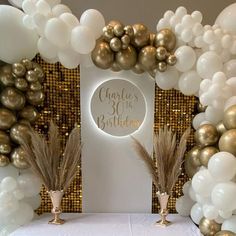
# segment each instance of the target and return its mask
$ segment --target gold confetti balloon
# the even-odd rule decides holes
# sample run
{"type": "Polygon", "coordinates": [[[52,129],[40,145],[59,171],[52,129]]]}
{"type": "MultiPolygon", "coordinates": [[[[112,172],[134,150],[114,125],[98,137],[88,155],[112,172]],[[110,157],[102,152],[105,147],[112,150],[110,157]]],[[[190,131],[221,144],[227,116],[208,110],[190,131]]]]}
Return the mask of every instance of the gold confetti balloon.
{"type": "Polygon", "coordinates": [[[214,235],[216,236],[235,236],[236,234],[230,231],[226,230],[221,230],[223,231],[219,231],[219,232],[214,235]]]}
{"type": "Polygon", "coordinates": [[[9,164],[9,160],[7,156],[5,155],[0,154],[0,167],[4,167],[8,165],[9,164]]]}
{"type": "Polygon", "coordinates": [[[216,144],[219,138],[219,135],[217,130],[215,126],[211,124],[204,124],[199,127],[195,133],[194,136],[196,143],[202,147],[208,146],[216,144]]]}
{"type": "Polygon", "coordinates": [[[236,105],[234,105],[230,107],[224,112],[223,120],[223,123],[226,129],[236,129],[236,105]]]}
{"type": "Polygon", "coordinates": [[[148,30],[146,26],[142,24],[135,24],[134,26],[133,24],[134,37],[133,35],[132,43],[134,46],[140,48],[145,46],[148,45],[149,41],[149,34],[148,30]]]}
{"type": "Polygon", "coordinates": [[[236,129],[232,129],[227,131],[220,137],[219,143],[219,147],[220,151],[223,151],[228,152],[234,155],[235,157],[236,155],[236,129]]]}
{"type": "Polygon", "coordinates": [[[221,229],[221,224],[216,223],[214,220],[210,220],[204,217],[203,217],[200,222],[199,224],[199,228],[201,232],[204,236],[215,236],[217,232],[219,232],[221,229]]]}
{"type": "Polygon", "coordinates": [[[170,52],[171,51],[175,48],[176,44],[176,37],[174,33],[169,29],[162,29],[156,34],[155,43],[155,47],[163,46],[164,47],[170,52]]]}
{"type": "Polygon", "coordinates": [[[19,169],[26,169],[30,167],[26,159],[26,153],[24,151],[21,147],[17,147],[19,148],[14,149],[12,153],[11,154],[11,161],[14,166],[19,169]]]}
{"type": "Polygon", "coordinates": [[[220,151],[215,147],[211,146],[209,146],[204,148],[200,151],[199,155],[199,159],[201,164],[202,165],[206,167],[208,166],[208,163],[211,157],[218,152],[220,151]]]}
{"type": "Polygon", "coordinates": [[[95,48],[92,52],[92,60],[94,64],[98,67],[102,69],[107,69],[111,67],[114,61],[114,54],[109,45],[107,42],[102,42],[102,41],[98,43],[97,44],[95,48]]]}
{"type": "Polygon", "coordinates": [[[142,48],[139,54],[138,60],[139,62],[146,71],[147,69],[147,71],[155,69],[157,67],[156,52],[156,48],[152,46],[145,46],[147,47],[142,48]]]}
{"type": "Polygon", "coordinates": [[[11,128],[11,127],[16,121],[17,120],[15,114],[11,111],[5,108],[0,108],[0,129],[2,130],[6,130],[10,128],[11,128]]]}

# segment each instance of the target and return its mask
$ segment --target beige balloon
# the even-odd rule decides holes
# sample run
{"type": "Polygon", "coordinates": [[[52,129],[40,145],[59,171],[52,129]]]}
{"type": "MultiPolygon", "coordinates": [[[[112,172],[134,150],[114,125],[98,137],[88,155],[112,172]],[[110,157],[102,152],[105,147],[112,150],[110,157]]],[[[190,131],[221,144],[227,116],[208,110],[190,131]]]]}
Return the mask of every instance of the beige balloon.
{"type": "Polygon", "coordinates": [[[124,70],[128,70],[134,67],[137,61],[137,54],[135,49],[130,45],[127,49],[123,49],[117,53],[116,54],[116,58],[115,56],[116,61],[120,67],[120,68],[124,70]]]}
{"type": "Polygon", "coordinates": [[[29,142],[30,140],[30,127],[28,125],[21,123],[17,122],[19,123],[17,123],[11,128],[10,132],[10,136],[13,141],[18,144],[20,144],[24,141],[29,142]]]}
{"type": "Polygon", "coordinates": [[[147,47],[143,47],[139,53],[138,60],[140,64],[143,68],[143,69],[148,71],[151,70],[155,69],[157,67],[156,52],[156,48],[152,46],[145,46],[147,47]]]}
{"type": "Polygon", "coordinates": [[[215,236],[217,232],[219,232],[221,229],[221,224],[216,223],[214,220],[210,220],[204,217],[203,217],[200,222],[199,224],[199,228],[201,232],[204,236],[215,236]]]}
{"type": "Polygon", "coordinates": [[[35,106],[42,105],[45,98],[45,95],[43,91],[42,90],[36,91],[34,91],[28,90],[26,94],[27,99],[30,104],[35,106]]]}
{"type": "Polygon", "coordinates": [[[9,160],[7,156],[5,155],[0,154],[0,167],[4,167],[8,165],[9,164],[9,160]]]}
{"type": "Polygon", "coordinates": [[[236,105],[234,105],[230,107],[224,112],[223,120],[223,123],[226,129],[236,129],[236,105]]]}
{"type": "Polygon", "coordinates": [[[16,123],[17,120],[15,114],[11,111],[5,108],[0,108],[0,129],[2,130],[6,130],[10,128],[11,128],[11,126],[15,123],[16,123]]]}
{"type": "Polygon", "coordinates": [[[145,25],[141,24],[135,24],[134,26],[133,24],[134,35],[131,42],[134,46],[140,48],[145,46],[148,45],[149,41],[149,34],[148,29],[145,25]]]}
{"type": "Polygon", "coordinates": [[[219,135],[215,126],[211,124],[204,124],[199,127],[195,133],[194,136],[196,143],[202,147],[208,146],[216,144],[219,138],[219,135]]]}
{"type": "Polygon", "coordinates": [[[25,66],[21,63],[14,63],[12,66],[12,71],[16,77],[24,77],[26,72],[26,70],[25,66]]]}
{"type": "Polygon", "coordinates": [[[219,122],[216,126],[216,128],[219,134],[221,135],[227,131],[226,127],[224,125],[222,120],[221,122],[219,122]]]}
{"type": "Polygon", "coordinates": [[[6,87],[2,92],[0,96],[1,103],[7,108],[11,110],[20,110],[24,107],[26,100],[24,95],[18,90],[12,87],[6,87]]]}
{"type": "Polygon", "coordinates": [[[19,147],[15,149],[14,149],[12,153],[11,154],[11,161],[13,165],[17,168],[22,169],[26,169],[30,167],[30,166],[26,159],[26,154],[24,150],[20,147],[19,147]]]}
{"type": "Polygon", "coordinates": [[[34,123],[39,117],[40,116],[39,113],[35,107],[33,106],[27,105],[29,106],[24,107],[19,113],[20,117],[27,120],[31,123],[34,123]]]}
{"type": "Polygon", "coordinates": [[[218,152],[220,151],[215,147],[209,146],[204,148],[200,151],[199,158],[201,165],[205,166],[206,168],[208,165],[208,163],[211,157],[218,152]]]}
{"type": "Polygon", "coordinates": [[[175,48],[176,44],[176,37],[174,33],[169,29],[162,29],[156,34],[155,43],[155,47],[163,46],[164,47],[170,52],[175,48]]]}
{"type": "Polygon", "coordinates": [[[235,236],[236,234],[231,231],[223,230],[221,231],[219,231],[219,232],[214,235],[216,236],[235,236]]]}
{"type": "Polygon", "coordinates": [[[236,129],[232,129],[227,131],[220,137],[219,143],[219,147],[220,151],[225,151],[231,153],[235,156],[236,156],[236,129]]]}
{"type": "Polygon", "coordinates": [[[114,61],[114,54],[111,49],[108,43],[103,41],[101,41],[97,43],[95,48],[92,52],[92,55],[91,53],[93,63],[98,67],[102,69],[107,69],[111,67],[114,61]]]}

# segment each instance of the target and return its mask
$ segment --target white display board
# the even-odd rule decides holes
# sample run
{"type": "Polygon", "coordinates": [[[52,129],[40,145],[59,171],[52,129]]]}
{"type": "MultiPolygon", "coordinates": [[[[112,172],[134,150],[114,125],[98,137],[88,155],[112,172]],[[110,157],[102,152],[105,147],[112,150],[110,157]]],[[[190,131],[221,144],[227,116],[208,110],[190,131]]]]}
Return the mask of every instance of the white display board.
{"type": "Polygon", "coordinates": [[[82,156],[82,200],[83,212],[89,213],[106,212],[151,212],[152,200],[152,182],[143,164],[136,155],[130,135],[131,134],[142,142],[151,153],[152,151],[152,144],[154,116],[154,103],[155,83],[147,74],[137,75],[130,71],[114,72],[107,70],[102,70],[93,66],[87,68],[81,67],[80,82],[81,108],[81,137],[83,145],[82,156]],[[138,103],[133,100],[131,110],[124,109],[122,113],[122,119],[128,116],[128,120],[139,120],[138,125],[133,129],[101,129],[96,121],[97,117],[102,114],[108,118],[113,112],[108,109],[112,107],[108,104],[93,100],[99,97],[99,92],[102,87],[108,83],[111,93],[120,93],[125,87],[130,96],[138,96],[138,103]]]}

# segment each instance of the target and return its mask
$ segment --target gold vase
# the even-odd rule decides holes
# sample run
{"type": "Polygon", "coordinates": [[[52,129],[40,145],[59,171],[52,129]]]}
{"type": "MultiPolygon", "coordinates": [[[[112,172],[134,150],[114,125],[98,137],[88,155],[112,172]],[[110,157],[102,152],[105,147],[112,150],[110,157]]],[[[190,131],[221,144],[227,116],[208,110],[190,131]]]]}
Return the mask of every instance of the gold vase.
{"type": "Polygon", "coordinates": [[[63,195],[64,195],[64,191],[62,190],[56,191],[52,191],[52,190],[48,192],[52,202],[53,207],[51,211],[54,216],[54,218],[47,223],[51,224],[60,225],[65,223],[65,220],[64,220],[60,218],[60,214],[62,213],[61,207],[61,203],[63,195]]]}
{"type": "Polygon", "coordinates": [[[161,217],[161,219],[160,220],[156,222],[156,225],[160,226],[165,227],[171,224],[171,222],[166,219],[169,212],[168,213],[167,203],[168,205],[169,195],[166,193],[162,193],[158,192],[157,194],[160,205],[161,208],[159,213],[161,217]]]}

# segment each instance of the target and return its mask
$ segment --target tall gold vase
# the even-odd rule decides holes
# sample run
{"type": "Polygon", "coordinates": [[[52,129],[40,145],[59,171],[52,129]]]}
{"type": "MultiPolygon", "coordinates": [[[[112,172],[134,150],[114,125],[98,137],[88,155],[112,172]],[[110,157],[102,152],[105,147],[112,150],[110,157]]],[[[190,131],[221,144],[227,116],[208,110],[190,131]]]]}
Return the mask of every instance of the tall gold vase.
{"type": "Polygon", "coordinates": [[[47,223],[51,224],[60,225],[65,223],[65,220],[64,220],[60,218],[60,214],[62,213],[61,207],[61,203],[63,195],[64,195],[64,191],[63,190],[57,191],[52,191],[52,190],[48,192],[48,193],[51,199],[53,207],[51,211],[54,216],[54,218],[47,223]]]}
{"type": "Polygon", "coordinates": [[[168,205],[169,195],[166,193],[162,193],[158,192],[157,194],[160,205],[161,208],[159,213],[161,217],[161,219],[160,220],[156,222],[156,225],[160,226],[165,227],[171,224],[171,222],[166,219],[169,212],[168,213],[167,203],[168,205]]]}

